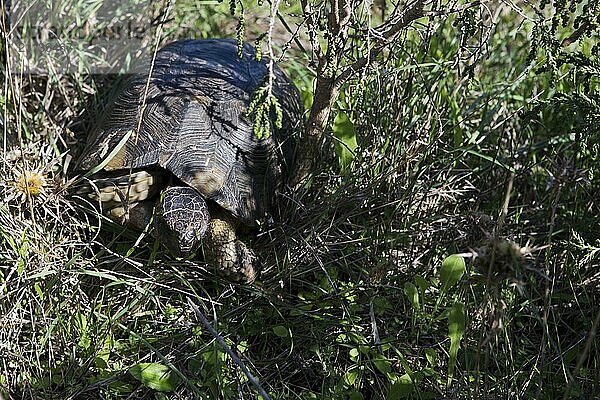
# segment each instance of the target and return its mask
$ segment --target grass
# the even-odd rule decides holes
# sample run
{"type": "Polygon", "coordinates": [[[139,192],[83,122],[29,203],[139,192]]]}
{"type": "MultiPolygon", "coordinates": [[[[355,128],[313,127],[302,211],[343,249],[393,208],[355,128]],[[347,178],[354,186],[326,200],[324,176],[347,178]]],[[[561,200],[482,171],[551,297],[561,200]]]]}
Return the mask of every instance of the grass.
{"type": "MultiPolygon", "coordinates": [[[[123,231],[100,216],[80,212],[65,194],[67,159],[79,150],[112,82],[110,78],[81,74],[37,76],[3,74],[3,153],[0,170],[0,282],[0,384],[5,398],[256,398],[253,386],[196,318],[187,299],[199,307],[273,398],[295,399],[328,398],[512,398],[525,399],[594,398],[599,388],[598,322],[600,237],[598,137],[596,109],[597,80],[586,93],[576,69],[567,65],[556,76],[536,70],[545,62],[541,51],[532,65],[527,63],[532,25],[505,6],[498,6],[483,52],[470,55],[452,19],[427,21],[418,28],[424,40],[410,30],[366,76],[348,85],[334,111],[352,120],[328,133],[322,157],[305,189],[282,195],[272,224],[250,241],[265,266],[260,282],[252,286],[232,284],[215,277],[201,259],[175,260],[149,235],[123,231]],[[341,168],[334,149],[350,137],[357,143],[353,158],[341,168]],[[43,176],[43,190],[36,196],[24,194],[18,183],[35,184],[34,176],[43,176]],[[141,376],[148,364],[159,371],[141,376]]],[[[199,7],[197,2],[176,3],[162,29],[163,41],[192,36],[234,36],[236,21],[227,15],[227,4],[199,7]]],[[[296,48],[282,60],[310,104],[311,76],[296,48]]],[[[142,40],[151,45],[161,32],[151,24],[142,40]]],[[[92,56],[80,58],[83,71],[92,71],[92,56]]],[[[81,20],[90,20],[90,7],[76,13],[81,20]]],[[[162,7],[144,10],[158,18],[162,7]]]]}

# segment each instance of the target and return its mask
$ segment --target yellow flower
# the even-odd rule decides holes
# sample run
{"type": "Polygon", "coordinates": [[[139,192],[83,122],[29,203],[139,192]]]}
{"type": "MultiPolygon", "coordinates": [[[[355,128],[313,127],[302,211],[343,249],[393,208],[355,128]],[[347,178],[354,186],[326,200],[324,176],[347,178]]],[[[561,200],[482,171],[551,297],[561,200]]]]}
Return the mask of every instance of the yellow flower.
{"type": "Polygon", "coordinates": [[[43,174],[37,171],[32,171],[26,170],[19,175],[16,179],[15,186],[17,190],[17,196],[21,198],[22,202],[26,200],[28,196],[36,196],[41,195],[45,193],[45,188],[47,184],[46,180],[43,174]]]}

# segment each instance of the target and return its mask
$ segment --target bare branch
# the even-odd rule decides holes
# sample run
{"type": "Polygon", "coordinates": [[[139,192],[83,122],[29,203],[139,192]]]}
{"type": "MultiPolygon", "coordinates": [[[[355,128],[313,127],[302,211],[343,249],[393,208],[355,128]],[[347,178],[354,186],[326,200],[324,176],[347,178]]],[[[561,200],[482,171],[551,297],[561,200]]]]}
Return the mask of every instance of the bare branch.
{"type": "MultiPolygon", "coordinates": [[[[327,50],[324,56],[321,51],[320,45],[313,43],[318,62],[313,104],[311,108],[304,141],[300,149],[290,182],[291,187],[298,187],[308,175],[314,162],[320,150],[322,136],[328,123],[332,105],[336,100],[345,82],[368,65],[399,32],[417,19],[423,16],[423,9],[425,0],[416,0],[400,9],[397,7],[385,23],[367,32],[375,38],[373,45],[366,56],[359,59],[347,67],[336,77],[336,70],[340,64],[346,51],[348,35],[352,14],[349,3],[345,0],[331,0],[331,10],[328,16],[328,25],[327,50]]],[[[308,23],[309,34],[312,42],[317,41],[316,34],[318,27],[308,6],[306,0],[301,0],[308,23]]]]}
{"type": "Polygon", "coordinates": [[[423,10],[424,0],[415,0],[412,4],[407,6],[400,12],[394,12],[387,21],[377,27],[372,29],[369,33],[377,40],[367,55],[359,59],[345,69],[336,79],[334,85],[340,88],[347,80],[369,64],[370,60],[373,60],[389,43],[401,30],[405,28],[417,19],[423,17],[423,10]]]}
{"type": "Polygon", "coordinates": [[[311,7],[307,2],[307,0],[301,0],[301,4],[304,15],[306,19],[307,25],[309,27],[308,32],[310,41],[313,51],[316,56],[318,60],[322,57],[322,49],[316,35],[316,28],[318,25],[314,18],[313,11],[311,7]]]}
{"type": "Polygon", "coordinates": [[[192,309],[198,318],[204,326],[223,348],[232,359],[242,370],[258,391],[265,400],[269,400],[270,398],[266,392],[242,361],[230,348],[225,342],[221,335],[215,330],[196,304],[188,297],[188,304],[192,309]]]}

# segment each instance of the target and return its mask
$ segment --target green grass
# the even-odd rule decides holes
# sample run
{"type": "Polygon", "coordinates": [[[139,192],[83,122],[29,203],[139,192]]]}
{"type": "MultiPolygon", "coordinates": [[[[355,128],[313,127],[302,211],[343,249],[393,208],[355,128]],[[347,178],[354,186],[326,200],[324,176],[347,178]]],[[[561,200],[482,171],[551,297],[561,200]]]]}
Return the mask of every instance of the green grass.
{"type": "MultiPolygon", "coordinates": [[[[7,398],[234,398],[259,396],[246,377],[196,318],[187,298],[200,308],[273,398],[290,399],[512,398],[523,399],[594,398],[600,388],[598,325],[600,242],[598,101],[597,74],[586,90],[585,79],[572,64],[561,66],[556,74],[537,70],[546,63],[543,50],[528,64],[532,25],[507,7],[499,5],[496,24],[489,23],[489,41],[471,58],[453,19],[425,21],[418,32],[408,31],[362,79],[349,83],[332,113],[349,117],[327,133],[322,156],[306,188],[281,196],[273,223],[250,241],[265,266],[259,283],[252,286],[233,284],[216,277],[202,259],[175,261],[150,235],[123,231],[99,215],[82,213],[65,194],[66,178],[63,170],[69,156],[76,155],[113,79],[82,74],[39,76],[3,75],[3,148],[0,173],[0,388],[7,398]],[[44,175],[44,192],[36,196],[24,196],[16,185],[25,170],[44,175]],[[345,152],[343,169],[338,162],[340,143],[356,144],[351,161],[345,152]],[[453,254],[464,254],[464,267],[453,254]],[[140,371],[150,365],[147,376],[140,371]]],[[[187,1],[175,3],[165,27],[150,26],[143,41],[151,47],[160,31],[163,43],[182,37],[235,36],[236,19],[229,16],[227,4],[211,5],[187,1]]],[[[294,47],[281,61],[311,104],[312,77],[300,50],[294,47]]],[[[93,59],[80,57],[81,70],[88,71],[93,59]]],[[[588,52],[596,37],[585,39],[581,47],[588,52]]],[[[91,6],[74,14],[87,21],[91,6]]],[[[282,28],[276,41],[282,45],[289,37],[282,28]]],[[[161,7],[143,12],[159,17],[161,7]]],[[[247,17],[248,33],[256,28],[247,17]]]]}

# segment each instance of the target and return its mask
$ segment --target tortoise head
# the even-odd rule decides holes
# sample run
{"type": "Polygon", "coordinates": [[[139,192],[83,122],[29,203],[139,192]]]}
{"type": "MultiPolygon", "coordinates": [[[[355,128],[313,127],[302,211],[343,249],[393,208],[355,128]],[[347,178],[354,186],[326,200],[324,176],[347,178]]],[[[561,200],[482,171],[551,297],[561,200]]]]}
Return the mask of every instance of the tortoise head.
{"type": "Polygon", "coordinates": [[[175,256],[185,257],[197,250],[208,227],[210,217],[207,204],[201,195],[191,187],[183,186],[173,186],[164,190],[154,216],[154,226],[159,240],[164,243],[175,256]]]}

